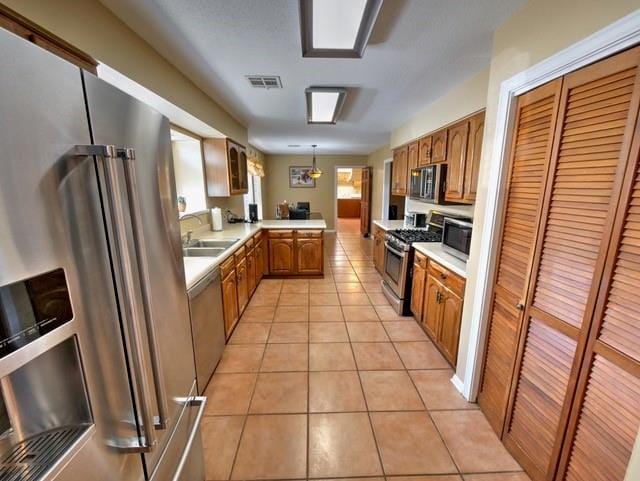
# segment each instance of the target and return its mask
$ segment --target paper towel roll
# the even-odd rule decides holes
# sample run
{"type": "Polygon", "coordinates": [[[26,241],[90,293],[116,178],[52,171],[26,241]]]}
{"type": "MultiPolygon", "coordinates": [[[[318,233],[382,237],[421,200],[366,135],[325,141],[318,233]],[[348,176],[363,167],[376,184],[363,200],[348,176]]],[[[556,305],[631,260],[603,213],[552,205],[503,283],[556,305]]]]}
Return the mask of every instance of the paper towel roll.
{"type": "Polygon", "coordinates": [[[211,209],[212,225],[212,230],[215,231],[221,231],[223,230],[222,219],[222,213],[220,207],[216,207],[211,209]]]}

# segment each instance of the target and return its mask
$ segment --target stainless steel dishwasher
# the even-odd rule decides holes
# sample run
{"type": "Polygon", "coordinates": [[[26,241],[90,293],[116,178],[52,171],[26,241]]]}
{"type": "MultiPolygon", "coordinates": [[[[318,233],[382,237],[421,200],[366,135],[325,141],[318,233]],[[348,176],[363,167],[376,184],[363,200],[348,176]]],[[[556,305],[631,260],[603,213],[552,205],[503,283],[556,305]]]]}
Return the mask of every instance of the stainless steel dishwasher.
{"type": "Polygon", "coordinates": [[[196,371],[198,393],[203,394],[225,347],[225,340],[221,283],[219,269],[215,269],[188,290],[196,371]]]}

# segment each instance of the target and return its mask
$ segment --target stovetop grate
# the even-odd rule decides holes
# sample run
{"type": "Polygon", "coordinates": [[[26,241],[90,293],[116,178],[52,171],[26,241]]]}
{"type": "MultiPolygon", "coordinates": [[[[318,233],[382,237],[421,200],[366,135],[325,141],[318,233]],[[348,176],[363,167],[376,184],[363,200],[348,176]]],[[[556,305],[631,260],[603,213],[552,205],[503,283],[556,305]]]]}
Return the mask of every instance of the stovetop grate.
{"type": "Polygon", "coordinates": [[[35,481],[41,478],[67,450],[85,431],[90,426],[84,425],[52,429],[29,438],[13,446],[0,462],[0,481],[35,481]]]}
{"type": "Polygon", "coordinates": [[[442,230],[420,229],[406,229],[398,229],[389,231],[389,233],[398,239],[406,243],[419,242],[440,242],[442,238],[442,230]]]}

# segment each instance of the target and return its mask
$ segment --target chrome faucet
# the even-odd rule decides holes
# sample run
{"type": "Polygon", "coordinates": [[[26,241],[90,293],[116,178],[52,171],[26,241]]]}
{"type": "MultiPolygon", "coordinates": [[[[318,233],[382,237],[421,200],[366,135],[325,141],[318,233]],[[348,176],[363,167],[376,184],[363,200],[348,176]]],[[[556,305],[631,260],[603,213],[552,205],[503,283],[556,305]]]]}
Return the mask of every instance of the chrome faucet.
{"type": "MultiPolygon", "coordinates": [[[[192,230],[189,230],[183,238],[183,247],[187,247],[191,244],[193,232],[192,230]]],[[[194,218],[194,219],[198,220],[200,226],[204,225],[202,219],[198,216],[194,214],[186,214],[180,217],[180,221],[190,218],[194,218]]]]}

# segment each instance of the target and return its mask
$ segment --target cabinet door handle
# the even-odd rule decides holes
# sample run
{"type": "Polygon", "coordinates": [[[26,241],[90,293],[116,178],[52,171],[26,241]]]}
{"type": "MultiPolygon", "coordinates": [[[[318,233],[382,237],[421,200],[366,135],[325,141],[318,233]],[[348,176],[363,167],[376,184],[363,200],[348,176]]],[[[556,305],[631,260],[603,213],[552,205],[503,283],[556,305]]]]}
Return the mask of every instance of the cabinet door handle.
{"type": "Polygon", "coordinates": [[[517,308],[515,309],[522,311],[524,308],[524,304],[522,302],[518,302],[515,307],[517,308]]]}
{"type": "Polygon", "coordinates": [[[443,273],[441,273],[440,276],[440,278],[444,280],[448,277],[447,274],[443,273]]]}

